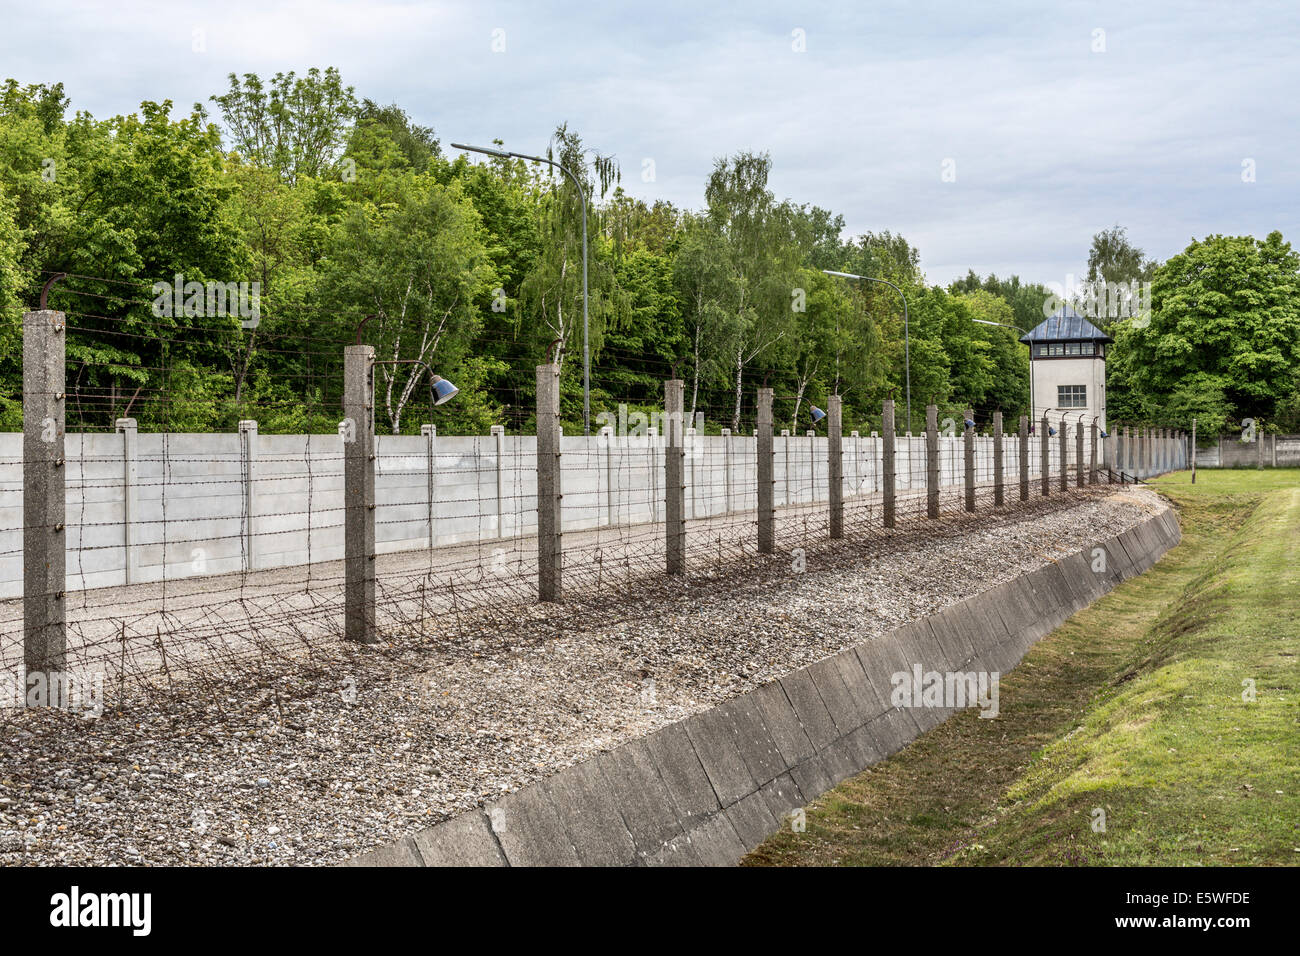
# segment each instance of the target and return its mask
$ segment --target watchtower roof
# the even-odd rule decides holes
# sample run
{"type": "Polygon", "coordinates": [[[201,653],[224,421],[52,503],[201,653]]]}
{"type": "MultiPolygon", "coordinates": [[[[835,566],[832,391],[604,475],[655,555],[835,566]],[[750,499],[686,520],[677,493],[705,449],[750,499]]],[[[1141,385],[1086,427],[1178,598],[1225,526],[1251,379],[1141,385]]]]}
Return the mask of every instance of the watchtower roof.
{"type": "Polygon", "coordinates": [[[1068,306],[1063,306],[1059,311],[1035,327],[1018,340],[1024,343],[1069,342],[1110,342],[1114,340],[1068,306]]]}

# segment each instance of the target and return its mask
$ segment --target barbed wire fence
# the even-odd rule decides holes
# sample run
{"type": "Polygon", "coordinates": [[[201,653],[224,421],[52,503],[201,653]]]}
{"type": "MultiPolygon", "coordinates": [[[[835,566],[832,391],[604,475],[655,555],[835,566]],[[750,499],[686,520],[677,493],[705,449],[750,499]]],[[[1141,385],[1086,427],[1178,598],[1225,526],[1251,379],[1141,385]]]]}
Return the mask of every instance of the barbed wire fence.
{"type": "Polygon", "coordinates": [[[685,383],[665,371],[661,413],[626,413],[647,396],[627,394],[617,417],[590,436],[561,434],[559,366],[538,366],[536,396],[511,395],[513,414],[535,401],[536,434],[439,435],[435,421],[414,434],[376,435],[377,386],[392,362],[368,345],[268,326],[257,330],[257,349],[293,356],[292,400],[230,400],[220,414],[238,422],[234,433],[187,431],[203,398],[184,359],[203,335],[235,354],[247,346],[229,326],[190,317],[183,333],[120,316],[123,303],[143,305],[142,290],[83,275],[61,294],[77,308],[41,308],[24,316],[24,433],[0,437],[0,662],[23,703],[88,703],[103,708],[166,698],[220,708],[250,690],[267,706],[332,680],[368,654],[426,667],[431,655],[480,655],[654,613],[657,600],[688,591],[699,598],[741,587],[778,587],[811,558],[849,562],[908,542],[956,537],[970,517],[1015,521],[1185,464],[1185,437],[1142,429],[1109,435],[1082,415],[1020,422],[1008,435],[998,414],[980,435],[973,414],[943,422],[931,404],[923,435],[896,434],[894,402],[883,402],[881,432],[844,434],[840,398],[815,411],[804,434],[776,428],[772,408],[802,399],[758,388],[744,428],[732,409],[685,402],[685,383]],[[338,421],[333,433],[261,434],[257,414],[310,423],[338,421]],[[123,371],[159,384],[123,389],[123,371]],[[151,431],[140,430],[134,409],[148,410],[151,431]],[[705,435],[707,421],[733,424],[705,435]],[[88,348],[90,337],[119,348],[88,348]],[[123,370],[126,352],[143,357],[123,370]]]}

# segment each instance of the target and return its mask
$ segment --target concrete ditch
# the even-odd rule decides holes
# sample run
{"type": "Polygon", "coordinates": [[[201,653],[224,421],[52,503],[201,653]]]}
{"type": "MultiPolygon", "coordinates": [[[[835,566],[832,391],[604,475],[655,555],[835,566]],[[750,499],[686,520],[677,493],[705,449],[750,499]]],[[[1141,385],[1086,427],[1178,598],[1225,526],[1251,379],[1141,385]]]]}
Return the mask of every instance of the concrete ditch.
{"type": "Polygon", "coordinates": [[[911,671],[916,663],[933,672],[1011,671],[1034,643],[1121,582],[1145,571],[1181,539],[1174,510],[1167,507],[1119,535],[791,673],[711,709],[624,744],[488,804],[346,862],[352,866],[732,865],[781,826],[787,815],[849,777],[886,758],[956,712],[954,707],[900,708],[890,706],[891,674],[911,671]]]}

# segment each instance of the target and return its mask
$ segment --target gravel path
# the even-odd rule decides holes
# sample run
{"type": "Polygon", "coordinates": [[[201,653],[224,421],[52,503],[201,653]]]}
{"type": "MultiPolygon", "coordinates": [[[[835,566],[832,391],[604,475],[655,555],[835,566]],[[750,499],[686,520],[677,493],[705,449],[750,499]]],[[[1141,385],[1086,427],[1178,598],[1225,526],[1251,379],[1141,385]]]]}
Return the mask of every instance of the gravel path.
{"type": "Polygon", "coordinates": [[[1127,487],[1095,497],[1059,500],[1050,507],[949,519],[889,539],[887,553],[871,555],[838,543],[807,552],[802,573],[785,554],[712,581],[685,580],[677,589],[610,614],[588,613],[611,602],[600,597],[540,614],[524,606],[512,612],[509,643],[473,647],[413,638],[370,649],[350,649],[327,677],[283,674],[254,689],[136,706],[89,721],[56,711],[32,711],[0,726],[0,865],[329,864],[381,845],[665,724],[681,719],[806,664],[1117,533],[1166,505],[1153,492],[1127,487]]]}

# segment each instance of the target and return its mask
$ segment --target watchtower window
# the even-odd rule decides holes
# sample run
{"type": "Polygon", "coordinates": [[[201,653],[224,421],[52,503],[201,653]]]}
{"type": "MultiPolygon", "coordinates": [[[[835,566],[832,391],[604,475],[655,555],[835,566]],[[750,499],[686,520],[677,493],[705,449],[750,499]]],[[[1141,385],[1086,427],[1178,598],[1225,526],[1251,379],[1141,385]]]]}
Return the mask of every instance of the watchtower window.
{"type": "Polygon", "coordinates": [[[1058,408],[1077,409],[1087,408],[1086,385],[1067,385],[1058,387],[1058,408]]]}

